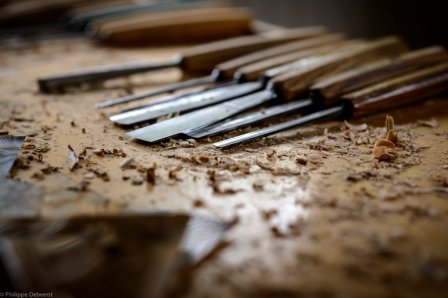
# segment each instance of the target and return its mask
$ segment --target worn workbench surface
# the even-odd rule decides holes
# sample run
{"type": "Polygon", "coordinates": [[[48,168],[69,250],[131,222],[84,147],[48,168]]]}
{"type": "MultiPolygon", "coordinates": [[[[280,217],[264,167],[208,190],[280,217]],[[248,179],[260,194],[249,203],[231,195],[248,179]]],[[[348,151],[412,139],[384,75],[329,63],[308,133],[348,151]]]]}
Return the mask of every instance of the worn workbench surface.
{"type": "Polygon", "coordinates": [[[47,197],[39,202],[38,213],[44,216],[126,212],[148,212],[160,209],[213,216],[222,220],[238,220],[226,237],[228,245],[195,271],[190,297],[448,297],[448,101],[441,99],[428,101],[409,108],[391,112],[397,124],[399,157],[393,161],[380,163],[374,160],[371,153],[375,141],[385,135],[384,114],[354,122],[357,126],[336,122],[294,130],[268,139],[223,151],[213,148],[208,140],[197,141],[170,141],[155,145],[137,143],[125,135],[124,130],[111,124],[106,116],[114,110],[97,111],[94,103],[154,86],[176,81],[180,75],[176,69],[109,82],[101,89],[57,95],[39,94],[35,82],[37,77],[109,63],[169,57],[176,52],[176,48],[124,50],[101,48],[81,38],[41,42],[31,46],[18,46],[0,51],[0,130],[13,135],[28,135],[11,177],[43,187],[49,194],[64,189],[76,190],[80,196],[47,197]],[[70,153],[69,144],[80,158],[71,171],[67,160],[70,153]],[[96,192],[96,200],[84,194],[96,192]]]}

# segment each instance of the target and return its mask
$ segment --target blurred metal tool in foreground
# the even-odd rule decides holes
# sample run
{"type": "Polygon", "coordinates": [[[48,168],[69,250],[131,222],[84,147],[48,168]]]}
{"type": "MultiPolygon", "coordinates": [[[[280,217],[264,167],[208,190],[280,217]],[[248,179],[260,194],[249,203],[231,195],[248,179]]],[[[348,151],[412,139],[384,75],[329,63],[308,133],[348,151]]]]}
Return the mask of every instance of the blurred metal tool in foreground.
{"type": "Polygon", "coordinates": [[[223,235],[230,228],[231,224],[198,217],[193,218],[183,215],[154,213],[149,215],[83,216],[66,219],[4,219],[0,221],[0,265],[7,278],[2,281],[2,285],[12,291],[51,293],[56,297],[177,297],[185,294],[190,278],[191,270],[223,244],[223,235]]]}

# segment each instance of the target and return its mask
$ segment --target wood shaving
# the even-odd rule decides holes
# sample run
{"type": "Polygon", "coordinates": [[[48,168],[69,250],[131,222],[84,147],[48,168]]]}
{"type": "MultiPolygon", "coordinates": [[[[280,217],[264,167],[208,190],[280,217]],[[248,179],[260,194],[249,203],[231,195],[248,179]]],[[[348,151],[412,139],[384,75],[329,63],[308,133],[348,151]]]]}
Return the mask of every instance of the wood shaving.
{"type": "Polygon", "coordinates": [[[120,168],[123,170],[128,169],[134,169],[138,166],[137,165],[134,158],[132,157],[125,160],[120,164],[120,168]]]}
{"type": "Polygon", "coordinates": [[[346,127],[350,130],[358,131],[358,132],[367,130],[368,129],[368,125],[365,123],[359,125],[355,125],[351,124],[345,120],[344,123],[346,127]]]}
{"type": "Polygon", "coordinates": [[[77,167],[79,166],[79,159],[73,148],[72,149],[71,145],[68,145],[69,152],[67,161],[68,163],[69,170],[72,171],[77,167]]]}
{"type": "Polygon", "coordinates": [[[121,149],[115,149],[117,148],[109,149],[99,148],[101,149],[97,149],[93,150],[93,152],[95,155],[102,156],[107,155],[111,155],[119,157],[125,157],[127,156],[125,152],[121,149]]]}
{"type": "Polygon", "coordinates": [[[428,120],[418,120],[417,123],[423,126],[431,127],[432,128],[436,128],[438,125],[438,121],[434,118],[432,118],[428,120]]]}
{"type": "Polygon", "coordinates": [[[395,144],[398,140],[398,136],[394,129],[394,120],[392,116],[387,115],[385,123],[386,129],[386,138],[384,139],[377,140],[374,146],[373,150],[373,154],[374,158],[380,161],[390,161],[395,159],[398,155],[395,144]]]}
{"type": "Polygon", "coordinates": [[[146,180],[146,182],[150,184],[155,184],[157,176],[156,175],[156,166],[155,166],[148,168],[146,171],[146,176],[145,174],[146,180]]]}
{"type": "Polygon", "coordinates": [[[131,178],[131,183],[134,185],[139,185],[143,184],[144,180],[142,176],[138,175],[133,175],[131,178]]]}

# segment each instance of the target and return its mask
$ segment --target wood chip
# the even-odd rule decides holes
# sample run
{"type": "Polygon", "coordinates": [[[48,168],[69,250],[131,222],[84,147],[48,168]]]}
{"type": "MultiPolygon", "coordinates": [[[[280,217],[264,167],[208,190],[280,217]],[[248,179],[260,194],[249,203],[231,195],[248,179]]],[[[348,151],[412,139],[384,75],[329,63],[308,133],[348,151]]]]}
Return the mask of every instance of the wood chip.
{"type": "Polygon", "coordinates": [[[360,131],[364,131],[368,129],[368,125],[365,123],[359,125],[355,125],[351,124],[345,120],[344,123],[349,130],[360,131]]]}
{"type": "Polygon", "coordinates": [[[156,180],[156,177],[155,166],[147,169],[146,174],[146,181],[151,184],[155,184],[156,180]]]}
{"type": "Polygon", "coordinates": [[[135,175],[131,177],[131,183],[134,185],[139,185],[143,184],[144,180],[142,176],[138,175],[135,175]]]}
{"type": "Polygon", "coordinates": [[[416,122],[422,126],[430,127],[432,128],[436,128],[438,125],[438,121],[434,118],[432,118],[428,120],[419,120],[416,122]]]}
{"type": "Polygon", "coordinates": [[[72,145],[68,145],[69,152],[67,161],[70,171],[73,171],[79,164],[79,159],[74,150],[71,146],[72,145]]]}
{"type": "Polygon", "coordinates": [[[135,162],[135,160],[132,156],[131,158],[129,158],[123,161],[120,165],[120,167],[122,170],[127,169],[133,168],[134,170],[137,166],[135,162]]]}

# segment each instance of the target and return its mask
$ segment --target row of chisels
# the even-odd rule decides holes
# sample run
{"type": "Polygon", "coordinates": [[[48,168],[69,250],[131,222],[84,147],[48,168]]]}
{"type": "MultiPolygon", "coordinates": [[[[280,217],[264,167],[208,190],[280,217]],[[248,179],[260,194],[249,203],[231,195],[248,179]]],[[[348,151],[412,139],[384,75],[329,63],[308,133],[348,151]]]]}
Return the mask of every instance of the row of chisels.
{"type": "Polygon", "coordinates": [[[434,46],[411,51],[406,42],[396,36],[388,36],[372,40],[350,39],[341,34],[331,33],[322,27],[309,27],[271,31],[251,36],[234,38],[188,48],[170,61],[139,63],[106,67],[40,79],[39,84],[42,91],[49,92],[70,86],[169,67],[178,67],[195,78],[146,92],[98,103],[96,108],[106,108],[188,88],[202,86],[201,90],[187,91],[165,95],[147,104],[136,106],[110,116],[110,120],[119,125],[125,126],[146,123],[150,124],[128,132],[129,137],[148,142],[155,142],[177,136],[187,136],[191,138],[209,137],[268,119],[294,113],[301,117],[218,142],[213,145],[223,148],[270,135],[305,124],[325,119],[357,117],[393,108],[448,91],[448,54],[442,46],[434,46]],[[150,123],[161,117],[174,114],[180,115],[154,123],[150,123]]]}

